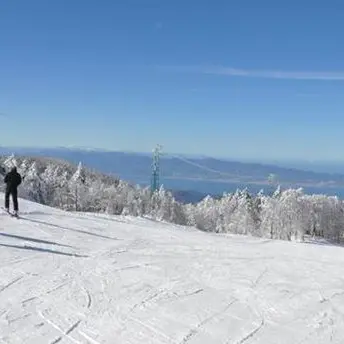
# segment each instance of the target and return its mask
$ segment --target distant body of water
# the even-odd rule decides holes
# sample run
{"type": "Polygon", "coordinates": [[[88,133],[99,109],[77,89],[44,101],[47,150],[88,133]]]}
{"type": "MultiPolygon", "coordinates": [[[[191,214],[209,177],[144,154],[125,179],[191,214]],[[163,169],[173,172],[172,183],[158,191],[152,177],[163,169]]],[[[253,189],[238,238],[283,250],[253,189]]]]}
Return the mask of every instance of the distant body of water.
{"type": "MultiPolygon", "coordinates": [[[[199,180],[175,179],[162,179],[161,182],[165,188],[175,190],[190,191],[194,191],[206,194],[215,195],[220,195],[224,193],[224,192],[231,193],[235,192],[237,189],[241,189],[247,188],[249,192],[255,194],[263,189],[264,194],[270,194],[274,192],[277,188],[267,185],[250,184],[242,183],[232,183],[218,182],[199,180]]],[[[339,198],[344,200],[344,188],[320,187],[305,187],[301,186],[303,189],[305,194],[324,194],[330,196],[338,196],[339,198]]],[[[300,186],[292,186],[292,188],[297,188],[300,186]]],[[[282,187],[283,190],[287,187],[282,187]]]]}

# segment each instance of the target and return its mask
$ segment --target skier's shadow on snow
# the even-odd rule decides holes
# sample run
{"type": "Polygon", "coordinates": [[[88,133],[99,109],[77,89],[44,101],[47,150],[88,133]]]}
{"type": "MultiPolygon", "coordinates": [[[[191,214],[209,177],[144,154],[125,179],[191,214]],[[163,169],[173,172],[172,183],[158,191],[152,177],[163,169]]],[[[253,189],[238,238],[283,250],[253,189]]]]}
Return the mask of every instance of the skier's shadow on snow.
{"type": "Polygon", "coordinates": [[[16,239],[30,241],[37,243],[48,244],[53,245],[57,245],[59,246],[73,248],[73,246],[62,244],[56,242],[40,239],[32,238],[30,237],[20,236],[12,234],[4,233],[0,233],[0,236],[16,239]]]}
{"type": "Polygon", "coordinates": [[[85,234],[102,238],[106,239],[115,240],[122,240],[120,239],[103,235],[89,232],[82,230],[65,227],[48,222],[24,217],[20,217],[28,221],[44,225],[49,226],[60,229],[65,230],[81,233],[85,234]]]}
{"type": "Polygon", "coordinates": [[[55,250],[48,249],[35,247],[29,246],[24,246],[5,244],[0,244],[0,247],[14,248],[17,249],[28,250],[54,254],[67,256],[79,258],[86,258],[89,256],[85,255],[82,255],[64,252],[59,251],[55,250]]]}
{"type": "Polygon", "coordinates": [[[23,215],[45,215],[50,216],[54,214],[52,213],[50,213],[42,211],[20,211],[20,214],[23,215]]]}
{"type": "MultiPolygon", "coordinates": [[[[51,216],[54,214],[40,211],[20,211],[20,214],[23,215],[44,215],[51,216]]],[[[1,211],[0,216],[8,216],[8,213],[2,212],[1,211]]]]}

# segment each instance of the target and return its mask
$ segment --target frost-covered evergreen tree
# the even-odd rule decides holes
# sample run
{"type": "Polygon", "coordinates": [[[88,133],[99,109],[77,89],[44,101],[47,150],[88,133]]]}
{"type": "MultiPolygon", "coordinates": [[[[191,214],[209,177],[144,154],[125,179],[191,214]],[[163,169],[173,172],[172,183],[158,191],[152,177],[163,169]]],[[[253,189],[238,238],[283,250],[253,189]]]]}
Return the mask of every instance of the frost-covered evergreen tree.
{"type": "Polygon", "coordinates": [[[191,214],[192,218],[189,222],[194,224],[198,228],[205,231],[216,231],[217,224],[218,220],[217,220],[220,214],[219,201],[215,199],[208,195],[200,202],[194,206],[193,214],[191,214]]]}
{"type": "Polygon", "coordinates": [[[15,157],[13,153],[12,155],[5,159],[3,163],[3,165],[7,171],[11,170],[14,167],[18,167],[18,163],[16,158],[15,157]]]}
{"type": "Polygon", "coordinates": [[[36,162],[34,161],[29,168],[27,168],[25,175],[22,177],[24,178],[23,183],[24,189],[20,189],[23,190],[24,196],[26,192],[26,197],[36,202],[44,204],[48,204],[44,198],[44,185],[38,171],[36,162]]]}
{"type": "Polygon", "coordinates": [[[41,175],[41,180],[43,181],[44,185],[42,192],[43,193],[44,203],[47,204],[54,206],[59,206],[60,204],[60,200],[59,196],[61,187],[62,187],[60,177],[60,168],[51,164],[49,164],[46,169],[41,175]]]}
{"type": "Polygon", "coordinates": [[[159,220],[183,225],[187,224],[187,217],[181,204],[175,200],[171,192],[167,191],[162,185],[159,190],[152,195],[151,202],[151,216],[159,220]]]}
{"type": "Polygon", "coordinates": [[[80,211],[86,208],[84,202],[87,202],[87,191],[85,183],[86,183],[86,177],[84,172],[83,167],[81,162],[79,162],[78,166],[75,172],[72,176],[69,183],[69,199],[71,204],[73,204],[73,207],[75,211],[80,211]]]}

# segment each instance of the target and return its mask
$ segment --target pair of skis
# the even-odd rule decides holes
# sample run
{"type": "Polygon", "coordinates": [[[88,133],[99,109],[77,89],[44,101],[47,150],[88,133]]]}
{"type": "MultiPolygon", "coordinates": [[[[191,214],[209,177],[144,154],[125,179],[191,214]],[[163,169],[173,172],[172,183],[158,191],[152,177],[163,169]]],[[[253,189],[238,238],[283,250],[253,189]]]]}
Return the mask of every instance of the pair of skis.
{"type": "Polygon", "coordinates": [[[8,210],[2,207],[1,209],[6,213],[10,215],[12,217],[19,218],[18,213],[15,213],[8,210]]]}

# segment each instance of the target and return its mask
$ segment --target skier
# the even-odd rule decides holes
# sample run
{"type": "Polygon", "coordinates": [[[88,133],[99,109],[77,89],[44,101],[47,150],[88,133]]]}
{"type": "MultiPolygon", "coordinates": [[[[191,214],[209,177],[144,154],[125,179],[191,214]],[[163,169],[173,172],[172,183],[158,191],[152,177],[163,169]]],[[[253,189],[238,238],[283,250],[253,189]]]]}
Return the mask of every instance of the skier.
{"type": "Polygon", "coordinates": [[[22,180],[22,179],[21,175],[17,172],[17,168],[13,167],[10,172],[5,175],[4,182],[6,183],[5,202],[5,208],[7,212],[9,212],[10,194],[12,197],[14,211],[14,215],[17,216],[18,214],[18,206],[17,189],[20,184],[21,184],[22,180]]]}

